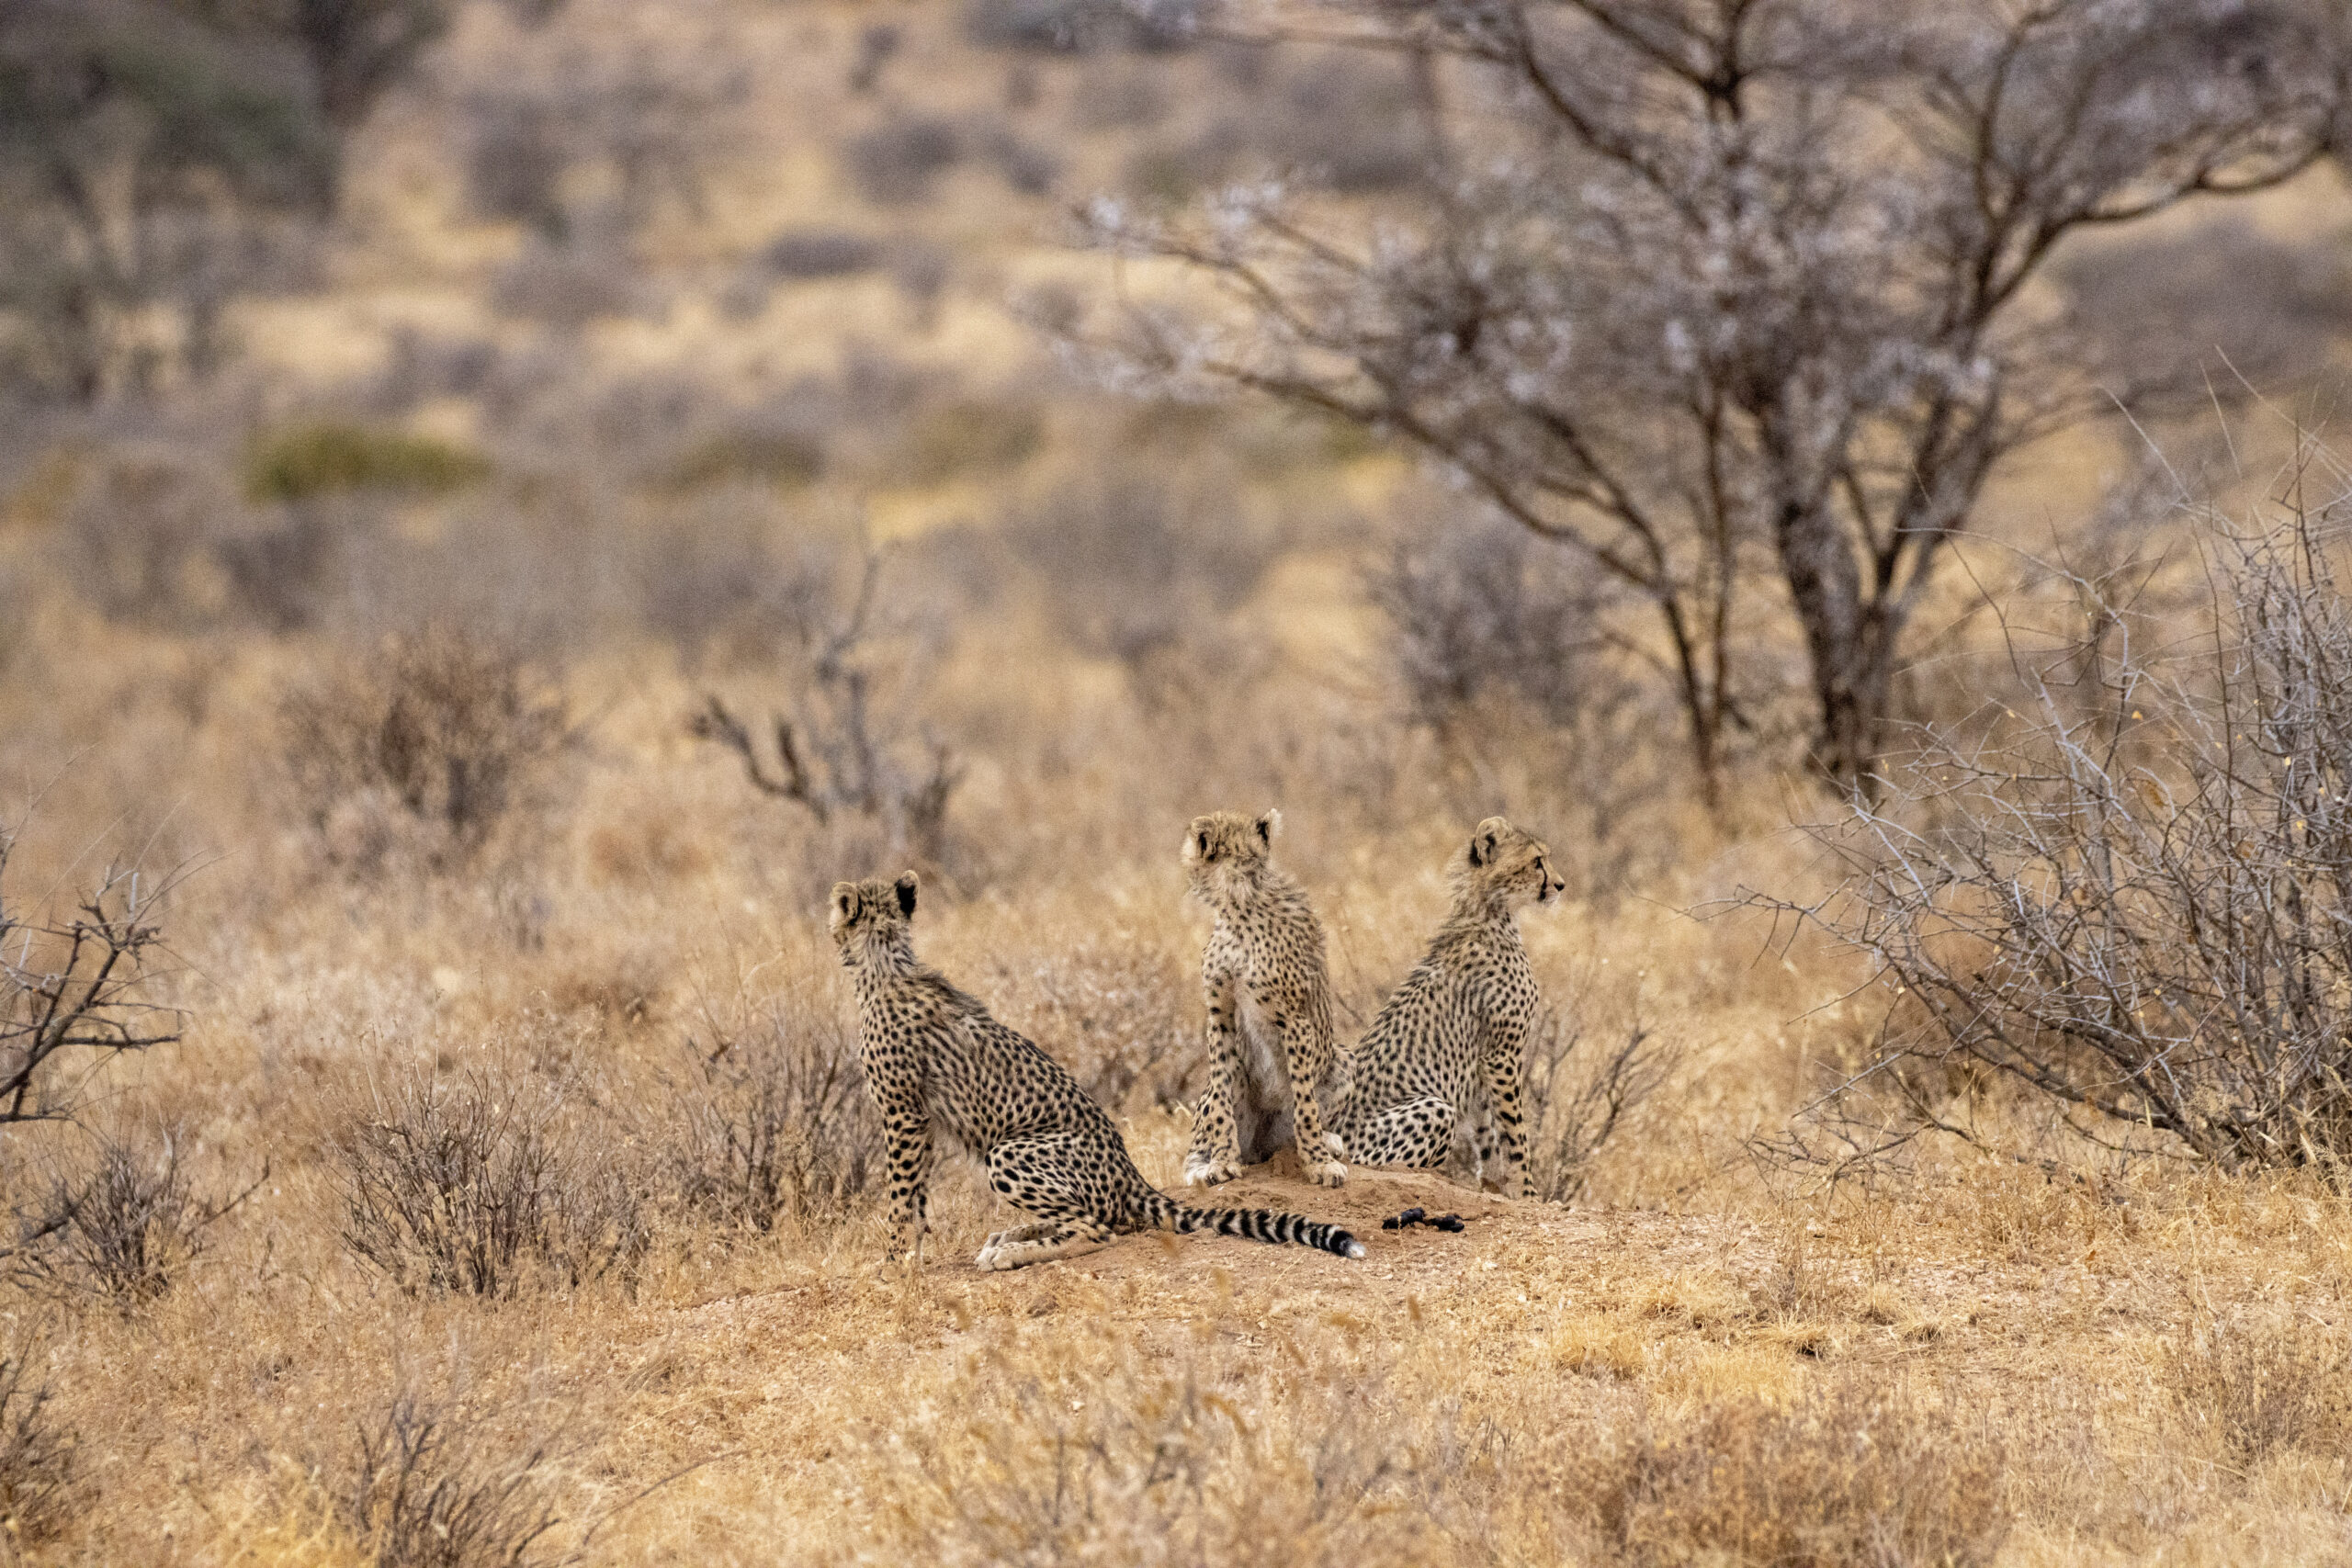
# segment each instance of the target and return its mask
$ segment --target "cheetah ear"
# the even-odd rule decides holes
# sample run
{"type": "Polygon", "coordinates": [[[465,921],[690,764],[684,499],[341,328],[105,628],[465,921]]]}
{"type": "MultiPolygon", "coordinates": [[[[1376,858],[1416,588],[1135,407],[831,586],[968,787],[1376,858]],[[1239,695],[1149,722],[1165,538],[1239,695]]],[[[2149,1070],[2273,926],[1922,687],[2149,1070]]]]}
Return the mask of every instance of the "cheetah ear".
{"type": "Polygon", "coordinates": [[[1205,857],[1207,850],[1207,835],[1205,831],[1193,832],[1188,829],[1182,849],[1182,860],[1188,864],[1205,857]]]}
{"type": "Polygon", "coordinates": [[[915,910],[919,883],[916,872],[910,870],[901,874],[895,884],[895,890],[899,905],[904,917],[911,918],[915,910]]]}
{"type": "Polygon", "coordinates": [[[1467,851],[1468,863],[1473,867],[1480,867],[1490,863],[1498,852],[1498,836],[1490,825],[1495,819],[1490,818],[1487,823],[1482,823],[1479,831],[1474,835],[1467,851]]]}
{"type": "Polygon", "coordinates": [[[1256,821],[1256,827],[1262,844],[1270,847],[1274,838],[1279,835],[1282,826],[1282,817],[1278,808],[1271,808],[1256,821]]]}
{"type": "Polygon", "coordinates": [[[844,882],[834,884],[831,896],[830,929],[838,931],[848,922],[854,905],[855,891],[854,885],[844,882]]]}

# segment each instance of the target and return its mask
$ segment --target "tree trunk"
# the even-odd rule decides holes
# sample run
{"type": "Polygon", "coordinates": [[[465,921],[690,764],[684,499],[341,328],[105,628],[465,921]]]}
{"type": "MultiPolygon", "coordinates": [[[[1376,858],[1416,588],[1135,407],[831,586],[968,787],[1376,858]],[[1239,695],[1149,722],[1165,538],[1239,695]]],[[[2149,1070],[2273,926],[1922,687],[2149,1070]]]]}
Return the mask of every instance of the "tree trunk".
{"type": "Polygon", "coordinates": [[[1813,764],[1838,786],[1871,788],[1890,716],[1894,658],[1902,625],[1898,611],[1881,596],[1865,597],[1859,570],[1837,520],[1826,509],[1786,502],[1776,519],[1776,542],[1782,571],[1805,637],[1817,718],[1813,764]]]}

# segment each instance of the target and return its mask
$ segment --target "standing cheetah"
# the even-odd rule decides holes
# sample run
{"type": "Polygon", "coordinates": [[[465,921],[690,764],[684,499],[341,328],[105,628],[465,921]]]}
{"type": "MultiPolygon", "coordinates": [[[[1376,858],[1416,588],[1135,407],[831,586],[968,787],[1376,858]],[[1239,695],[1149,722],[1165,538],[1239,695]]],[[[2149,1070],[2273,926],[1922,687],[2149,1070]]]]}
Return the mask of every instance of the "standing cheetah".
{"type": "Polygon", "coordinates": [[[1520,1096],[1522,1047],[1539,1006],[1538,988],[1515,922],[1518,910],[1529,902],[1548,903],[1566,889],[1549,867],[1547,846],[1499,817],[1485,819],[1449,867],[1454,903],[1425,954],[1380,1010],[1345,1067],[1351,1082],[1335,1117],[1353,1159],[1366,1165],[1437,1168],[1446,1164],[1460,1127],[1469,1126],[1483,1179],[1489,1161],[1500,1155],[1501,1176],[1485,1179],[1506,1195],[1518,1196],[1522,1175],[1523,1144],[1520,1096]]]}
{"type": "Polygon", "coordinates": [[[1347,1231],[1299,1216],[1262,1210],[1204,1210],[1182,1206],[1151,1187],[1136,1168],[1113,1122],[1065,1069],[1028,1039],[995,1021],[981,1003],[914,958],[910,933],[919,881],[911,871],[891,884],[877,879],[834,886],[829,923],[843,964],[854,971],[865,1077],[884,1116],[892,1228],[889,1255],[920,1257],[934,1124],[953,1136],[985,1164],[991,1187],[1005,1201],[1037,1217],[1035,1222],[990,1235],[975,1261],[981,1269],[1002,1269],[1095,1250],[1114,1234],[1153,1228],[1182,1233],[1205,1230],[1272,1243],[1296,1243],[1358,1258],[1365,1250],[1347,1231]]]}
{"type": "Polygon", "coordinates": [[[1322,930],[1298,884],[1271,861],[1271,844],[1280,829],[1280,813],[1272,809],[1257,819],[1226,811],[1194,818],[1182,848],[1192,892],[1215,912],[1216,922],[1202,961],[1208,1017],[1209,1075],[1183,1169],[1187,1185],[1207,1185],[1228,1181],[1294,1137],[1307,1180],[1339,1187],[1345,1181],[1344,1145],[1325,1127],[1317,1099],[1336,1064],[1322,930]]]}

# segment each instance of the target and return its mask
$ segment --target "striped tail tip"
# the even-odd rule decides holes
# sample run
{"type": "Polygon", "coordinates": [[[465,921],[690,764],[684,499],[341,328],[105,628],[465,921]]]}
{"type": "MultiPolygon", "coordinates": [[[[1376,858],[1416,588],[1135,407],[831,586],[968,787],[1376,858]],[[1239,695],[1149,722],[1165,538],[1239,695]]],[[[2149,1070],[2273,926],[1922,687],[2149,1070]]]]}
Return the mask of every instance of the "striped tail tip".
{"type": "Polygon", "coordinates": [[[1354,1259],[1361,1259],[1366,1256],[1366,1250],[1363,1243],[1348,1235],[1345,1241],[1343,1256],[1354,1259]]]}

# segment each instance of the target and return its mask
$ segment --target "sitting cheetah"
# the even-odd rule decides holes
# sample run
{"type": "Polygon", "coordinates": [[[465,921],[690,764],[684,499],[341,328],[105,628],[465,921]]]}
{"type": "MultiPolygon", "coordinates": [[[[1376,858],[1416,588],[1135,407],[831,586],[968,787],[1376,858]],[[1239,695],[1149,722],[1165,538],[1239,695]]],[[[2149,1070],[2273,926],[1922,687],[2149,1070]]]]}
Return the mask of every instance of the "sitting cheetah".
{"type": "Polygon", "coordinates": [[[1352,1258],[1365,1250],[1347,1231],[1292,1214],[1261,1210],[1204,1210],[1179,1205],[1142,1179],[1112,1121],[1064,1068],[1029,1040],[994,1020],[981,1003],[914,958],[910,932],[919,881],[910,871],[892,884],[875,880],[834,886],[830,924],[843,964],[854,971],[865,1080],[884,1116],[892,1227],[890,1256],[920,1258],[933,1125],[943,1128],[985,1164],[994,1191],[1037,1220],[989,1236],[975,1261],[981,1269],[1003,1269],[1096,1250],[1114,1234],[1153,1228],[1182,1233],[1205,1230],[1272,1243],[1298,1243],[1352,1258]]]}
{"type": "Polygon", "coordinates": [[[1207,1185],[1230,1180],[1294,1137],[1308,1180],[1335,1187],[1345,1182],[1344,1145],[1325,1128],[1317,1099],[1336,1064],[1322,931],[1300,886],[1271,861],[1271,844],[1280,829],[1280,813],[1271,810],[1259,818],[1224,811],[1194,818],[1182,849],[1192,892],[1216,913],[1215,926],[1203,957],[1203,982],[1208,1014],[1209,1074],[1183,1170],[1187,1185],[1207,1185]]]}
{"type": "Polygon", "coordinates": [[[1524,1150],[1520,1101],[1522,1046],[1540,1003],[1536,983],[1517,928],[1516,911],[1529,902],[1547,903],[1566,888],[1548,868],[1548,847],[1498,816],[1484,820],[1449,868],[1454,903],[1424,957],[1384,1004],[1342,1071],[1350,1082],[1335,1106],[1335,1120],[1358,1164],[1420,1168],[1442,1168],[1453,1149],[1458,1128],[1468,1126],[1482,1177],[1499,1152],[1502,1175],[1486,1181],[1508,1196],[1519,1195],[1524,1150]]]}

